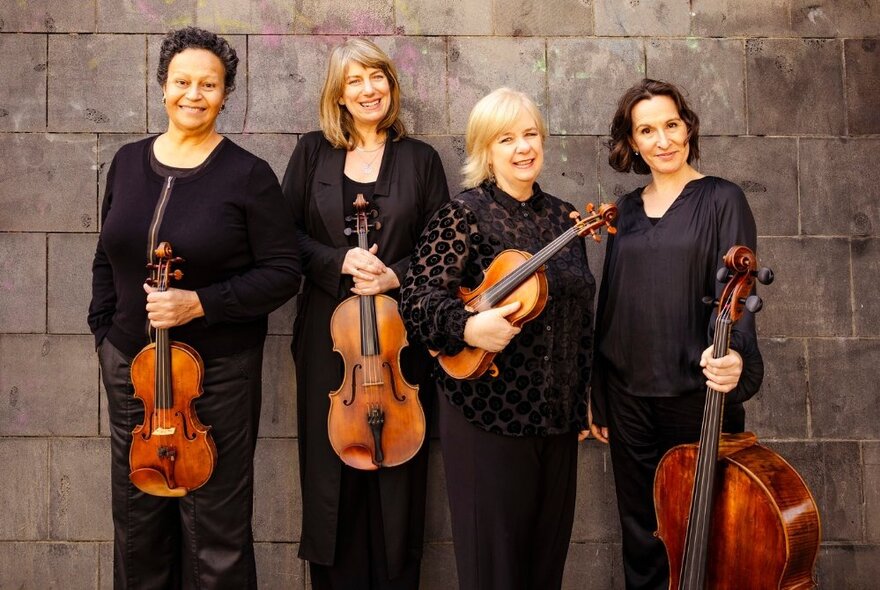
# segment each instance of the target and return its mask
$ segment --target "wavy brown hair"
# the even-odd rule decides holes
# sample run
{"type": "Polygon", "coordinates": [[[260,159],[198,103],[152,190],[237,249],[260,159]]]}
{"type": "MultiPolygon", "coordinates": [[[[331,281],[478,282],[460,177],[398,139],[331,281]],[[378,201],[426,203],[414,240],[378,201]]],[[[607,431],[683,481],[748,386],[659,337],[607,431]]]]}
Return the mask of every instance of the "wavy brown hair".
{"type": "Polygon", "coordinates": [[[658,96],[668,96],[676,105],[678,112],[688,131],[687,141],[689,145],[688,165],[699,158],[699,117],[688,105],[681,91],[674,84],[645,78],[630,88],[620,97],[610,128],[611,137],[608,141],[609,155],[608,160],[611,167],[619,172],[627,173],[631,170],[638,174],[650,174],[650,169],[643,159],[637,155],[631,144],[632,130],[632,110],[639,102],[658,96]]]}

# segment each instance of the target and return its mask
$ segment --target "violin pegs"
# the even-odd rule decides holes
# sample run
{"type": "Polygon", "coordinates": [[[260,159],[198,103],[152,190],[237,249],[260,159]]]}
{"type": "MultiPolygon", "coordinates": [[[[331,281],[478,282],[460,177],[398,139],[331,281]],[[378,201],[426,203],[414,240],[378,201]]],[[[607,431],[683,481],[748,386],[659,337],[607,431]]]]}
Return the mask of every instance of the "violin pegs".
{"type": "Polygon", "coordinates": [[[714,297],[710,296],[706,296],[702,298],[702,303],[707,306],[714,306],[718,304],[718,302],[714,297]]]}
{"type": "Polygon", "coordinates": [[[750,312],[755,313],[759,312],[763,306],[763,301],[759,296],[755,295],[751,295],[745,299],[745,306],[750,312]]]}
{"type": "Polygon", "coordinates": [[[381,222],[377,221],[376,221],[373,226],[373,229],[376,231],[380,230],[382,227],[382,226],[381,222]]]}
{"type": "Polygon", "coordinates": [[[608,224],[607,225],[607,233],[612,234],[612,235],[617,233],[617,228],[608,224]]]}
{"type": "Polygon", "coordinates": [[[183,278],[184,274],[179,268],[172,273],[172,277],[176,280],[179,280],[183,278]]]}
{"type": "Polygon", "coordinates": [[[591,202],[586,204],[586,212],[588,213],[592,213],[595,209],[595,207],[593,203],[591,202]]]}
{"type": "Polygon", "coordinates": [[[755,271],[755,275],[761,284],[768,285],[772,283],[775,277],[774,273],[769,267],[763,267],[756,272],[755,271]]]}
{"type": "MultiPolygon", "coordinates": [[[[349,236],[353,233],[353,231],[350,227],[346,227],[344,230],[344,235],[349,236]]],[[[348,217],[345,219],[350,220],[348,217]]]]}
{"type": "Polygon", "coordinates": [[[731,277],[730,270],[725,266],[720,268],[719,268],[716,274],[716,278],[719,283],[725,283],[729,281],[731,277]]]}

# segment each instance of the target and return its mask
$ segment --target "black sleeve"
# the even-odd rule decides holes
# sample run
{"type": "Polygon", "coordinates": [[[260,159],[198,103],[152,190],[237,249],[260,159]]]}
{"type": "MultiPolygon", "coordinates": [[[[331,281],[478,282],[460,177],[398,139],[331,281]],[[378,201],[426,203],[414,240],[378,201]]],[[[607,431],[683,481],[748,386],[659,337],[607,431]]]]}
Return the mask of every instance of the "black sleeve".
{"type": "Polygon", "coordinates": [[[338,297],[342,277],[341,270],[346,253],[351,248],[339,248],[327,245],[311,237],[307,231],[308,206],[311,195],[311,187],[317,155],[318,145],[307,135],[302,137],[296,146],[290,159],[283,179],[282,190],[286,204],[292,214],[293,226],[299,249],[304,277],[335,298],[338,297]]]}
{"type": "Polygon", "coordinates": [[[248,321],[273,311],[296,293],[300,287],[301,271],[296,241],[290,229],[292,225],[289,214],[284,205],[278,181],[268,164],[258,159],[250,171],[244,204],[249,247],[253,257],[253,265],[246,271],[229,279],[197,290],[205,315],[205,320],[209,325],[221,322],[248,321]]]}
{"type": "MultiPolygon", "coordinates": [[[[96,347],[101,344],[112,324],[117,302],[114,281],[114,273],[102,243],[102,237],[99,235],[92,267],[92,296],[88,312],[88,325],[95,338],[96,347]]],[[[101,222],[102,228],[110,211],[112,200],[112,190],[114,182],[116,165],[116,158],[114,157],[107,174],[104,196],[101,211],[101,222]]]]}
{"type": "Polygon", "coordinates": [[[606,248],[603,266],[603,274],[598,296],[595,318],[595,335],[593,347],[593,358],[591,370],[590,407],[593,423],[603,427],[608,425],[607,414],[607,395],[606,378],[604,372],[606,368],[605,362],[595,344],[599,341],[599,331],[607,299],[609,268],[614,246],[614,235],[609,233],[606,237],[606,248]]]}
{"type": "MultiPolygon", "coordinates": [[[[724,187],[724,198],[718,199],[718,234],[719,242],[717,246],[716,269],[724,265],[723,257],[732,245],[745,245],[755,253],[757,249],[757,233],[755,221],[745,196],[739,188],[732,184],[724,187]]],[[[743,402],[754,396],[762,384],[764,372],[764,366],[762,356],[758,347],[754,314],[743,308],[743,315],[733,327],[730,342],[730,348],[737,351],[743,358],[743,370],[737,387],[727,395],[731,402],[743,402]]],[[[721,296],[725,285],[718,283],[716,293],[716,299],[721,296]]],[[[715,313],[710,324],[710,339],[714,334],[715,313]]]]}
{"type": "Polygon", "coordinates": [[[464,328],[468,318],[475,313],[466,310],[463,303],[456,295],[468,260],[471,234],[477,231],[474,219],[458,201],[452,201],[440,209],[434,218],[425,227],[412,258],[412,262],[402,284],[400,305],[401,313],[408,332],[430,348],[452,356],[464,348],[464,328]]]}

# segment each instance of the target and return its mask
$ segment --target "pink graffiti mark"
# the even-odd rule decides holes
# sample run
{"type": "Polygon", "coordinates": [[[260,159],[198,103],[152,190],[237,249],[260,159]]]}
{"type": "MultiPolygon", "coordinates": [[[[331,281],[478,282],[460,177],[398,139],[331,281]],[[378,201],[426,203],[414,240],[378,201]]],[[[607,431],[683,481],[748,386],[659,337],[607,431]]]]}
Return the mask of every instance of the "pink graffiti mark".
{"type": "Polygon", "coordinates": [[[266,48],[279,49],[282,45],[283,36],[276,34],[260,35],[258,38],[266,48]]]}
{"type": "Polygon", "coordinates": [[[158,22],[161,20],[161,16],[157,10],[152,6],[148,2],[148,0],[136,0],[135,6],[139,13],[154,22],[158,22]]]}

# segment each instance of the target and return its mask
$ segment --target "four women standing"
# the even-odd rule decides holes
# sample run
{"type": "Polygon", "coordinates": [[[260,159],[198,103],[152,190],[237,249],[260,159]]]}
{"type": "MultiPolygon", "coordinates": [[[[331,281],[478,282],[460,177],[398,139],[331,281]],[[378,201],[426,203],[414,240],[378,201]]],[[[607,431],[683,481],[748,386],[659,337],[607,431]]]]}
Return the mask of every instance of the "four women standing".
{"type": "Polygon", "coordinates": [[[652,183],[619,199],[618,235],[609,241],[597,316],[596,350],[592,348],[594,282],[582,239],[574,240],[547,262],[548,302],[541,316],[519,328],[507,321],[519,303],[478,312],[463,305],[457,289],[478,287],[492,261],[506,248],[535,253],[571,227],[575,209],[538,187],[546,128],[536,104],[519,92],[500,88],[477,103],[468,121],[465,190],[450,202],[441,160],[433,148],[408,136],[401,120],[399,79],[390,58],[370,40],[352,39],[332,50],[320,102],[320,130],[301,137],[287,167],[282,191],[267,164],[216,133],[215,122],[234,86],[237,57],[225,40],[198,28],[171,32],[162,44],[158,75],[169,120],[167,133],[120,148],[110,168],[102,211],[102,230],[95,258],[89,323],[95,335],[110,409],[115,543],[114,578],[116,588],[256,588],[251,529],[254,454],[259,418],[261,361],[267,314],[297,291],[301,269],[306,279],[294,327],[303,523],[300,556],[309,561],[313,588],[418,588],[424,520],[427,447],[402,466],[362,472],[344,465],[331,448],[327,432],[328,394],[341,383],[343,366],[330,337],[330,318],[339,303],[351,294],[398,296],[411,341],[401,362],[406,379],[419,385],[423,405],[429,410],[439,389],[439,423],[461,588],[559,588],[575,510],[577,442],[587,436],[587,386],[592,374],[593,435],[611,446],[624,541],[624,559],[628,588],[666,587],[665,553],[656,538],[651,491],[653,471],[666,448],[698,438],[704,385],[729,393],[725,431],[743,430],[742,403],[760,387],[763,369],[751,315],[735,327],[729,355],[715,360],[706,346],[711,313],[699,300],[715,289],[714,272],[730,244],[755,247],[756,228],[744,196],[734,184],[698,173],[690,164],[698,155],[698,119],[675,87],[647,79],[624,94],[613,122],[610,163],[616,170],[651,174],[652,183]],[[142,421],[143,407],[132,396],[129,369],[133,356],[148,342],[147,323],[198,349],[205,361],[204,394],[196,403],[201,420],[212,426],[219,459],[210,482],[179,500],[145,495],[128,482],[131,430],[142,421]],[[180,287],[161,292],[143,285],[145,254],[162,239],[187,260],[180,287]],[[447,376],[431,361],[426,349],[452,356],[467,345],[497,353],[495,374],[468,380],[447,376]],[[379,213],[368,250],[345,227],[359,194],[379,213]]]}

